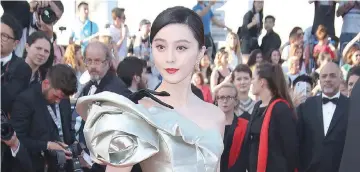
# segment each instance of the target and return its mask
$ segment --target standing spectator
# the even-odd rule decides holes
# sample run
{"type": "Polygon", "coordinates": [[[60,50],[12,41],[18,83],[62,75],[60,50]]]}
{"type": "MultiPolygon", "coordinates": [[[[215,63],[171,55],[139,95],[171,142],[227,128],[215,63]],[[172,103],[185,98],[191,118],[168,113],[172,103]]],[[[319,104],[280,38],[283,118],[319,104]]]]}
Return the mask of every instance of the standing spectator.
{"type": "Polygon", "coordinates": [[[299,142],[299,148],[300,158],[299,171],[301,172],[305,171],[338,172],[345,142],[348,118],[348,106],[349,102],[348,98],[340,94],[341,72],[337,64],[330,62],[325,65],[320,74],[320,82],[322,93],[321,95],[308,98],[305,103],[300,105],[297,110],[298,119],[297,123],[299,142]]]}
{"type": "Polygon", "coordinates": [[[229,82],[226,80],[230,80],[230,77],[231,71],[228,65],[228,60],[229,54],[224,49],[220,49],[217,53],[214,61],[215,65],[215,67],[212,72],[210,82],[210,86],[212,93],[214,93],[218,85],[223,82],[229,82]]]}
{"type": "Polygon", "coordinates": [[[147,81],[146,70],[147,64],[146,66],[146,61],[133,56],[134,57],[127,57],[122,61],[119,64],[117,68],[117,75],[126,85],[129,90],[134,93],[142,89],[146,89],[147,87],[147,81]]]}
{"type": "Polygon", "coordinates": [[[123,8],[117,8],[117,7],[113,9],[111,13],[112,15],[113,23],[114,24],[110,25],[110,30],[111,36],[115,44],[118,54],[118,59],[115,60],[119,62],[121,61],[126,57],[128,52],[127,47],[127,40],[129,36],[129,31],[127,25],[125,25],[126,16],[125,15],[125,9],[123,8]]]}
{"type": "Polygon", "coordinates": [[[243,63],[242,61],[241,48],[240,41],[237,35],[238,34],[232,33],[234,32],[229,32],[227,35],[226,41],[226,45],[225,49],[229,54],[229,66],[231,70],[235,70],[234,69],[238,64],[242,64],[243,63]]]}
{"type": "Polygon", "coordinates": [[[319,25],[323,25],[327,30],[328,35],[332,38],[335,36],[335,29],[334,25],[335,17],[335,13],[336,5],[337,1],[330,0],[318,1],[313,0],[309,0],[310,5],[311,4],[314,4],[314,18],[312,28],[312,34],[315,34],[317,29],[319,25]]]}
{"type": "Polygon", "coordinates": [[[209,56],[213,59],[215,58],[216,50],[216,48],[213,40],[211,34],[211,22],[212,22],[217,26],[221,28],[225,28],[230,31],[232,31],[226,25],[218,20],[214,15],[211,9],[211,8],[216,2],[216,0],[212,0],[208,3],[202,0],[198,0],[198,2],[193,8],[193,9],[202,19],[203,25],[204,25],[205,45],[208,51],[207,51],[209,56]]]}
{"type": "Polygon", "coordinates": [[[51,43],[47,36],[42,32],[38,31],[33,33],[27,38],[26,50],[24,54],[25,60],[25,61],[30,67],[32,71],[31,75],[30,84],[31,85],[36,83],[40,83],[45,79],[46,73],[42,70],[39,68],[43,65],[48,61],[50,55],[51,43]]]}
{"type": "Polygon", "coordinates": [[[78,97],[81,91],[82,91],[83,85],[79,83],[80,76],[84,73],[86,69],[85,66],[81,52],[81,45],[71,44],[67,46],[62,63],[65,64],[66,64],[73,68],[76,74],[78,80],[77,84],[77,88],[78,88],[77,92],[74,96],[74,97],[78,97]]]}
{"type": "Polygon", "coordinates": [[[258,39],[261,33],[261,31],[263,27],[263,10],[264,2],[255,0],[253,2],[253,6],[251,10],[247,12],[243,18],[243,23],[241,29],[241,34],[240,38],[242,43],[241,44],[241,52],[244,54],[248,56],[252,51],[259,48],[258,39]]]}
{"type": "Polygon", "coordinates": [[[84,2],[80,2],[78,6],[77,7],[79,15],[79,18],[77,19],[73,25],[72,31],[70,39],[70,44],[74,42],[79,45],[80,45],[83,53],[85,49],[89,42],[98,31],[98,25],[90,20],[89,17],[89,7],[88,3],[84,2]]]}
{"type": "Polygon", "coordinates": [[[265,36],[263,37],[261,47],[260,47],[264,55],[265,54],[269,54],[269,51],[273,49],[279,49],[281,45],[281,40],[279,36],[273,29],[273,28],[275,24],[275,17],[270,15],[265,17],[265,21],[264,25],[265,29],[267,32],[265,36]]]}
{"type": "Polygon", "coordinates": [[[18,21],[14,17],[6,13],[1,16],[1,79],[1,110],[8,114],[10,112],[13,102],[18,94],[25,90],[28,86],[30,81],[31,75],[31,68],[25,63],[23,59],[18,58],[14,52],[14,50],[19,42],[22,32],[21,27],[18,21]]]}
{"type": "Polygon", "coordinates": [[[213,103],[213,97],[209,87],[204,83],[204,78],[201,72],[197,72],[193,74],[192,79],[192,84],[197,87],[197,88],[201,90],[204,100],[205,101],[209,103],[213,103]]]}
{"type": "Polygon", "coordinates": [[[148,61],[151,55],[151,49],[149,39],[149,35],[151,27],[151,22],[148,20],[144,19],[140,22],[139,31],[135,38],[133,47],[134,53],[134,55],[140,58],[148,61]]]}
{"type": "Polygon", "coordinates": [[[359,1],[349,0],[342,0],[344,1],[339,1],[339,6],[337,12],[337,17],[342,16],[343,20],[343,23],[340,38],[340,52],[341,54],[343,50],[347,43],[349,43],[360,31],[360,3],[359,1]]]}
{"type": "Polygon", "coordinates": [[[350,70],[347,76],[347,80],[346,81],[347,83],[349,96],[350,96],[356,82],[359,80],[360,76],[360,66],[356,66],[351,69],[350,70]]]}
{"type": "MultiPolygon", "coordinates": [[[[100,42],[94,41],[96,42],[90,42],[86,48],[84,54],[86,67],[90,76],[90,80],[84,87],[81,96],[91,95],[105,91],[113,92],[122,95],[126,97],[130,95],[131,93],[126,86],[122,80],[116,76],[116,73],[112,62],[112,56],[110,51],[106,45],[100,42]]],[[[75,127],[80,126],[77,131],[78,136],[81,143],[86,144],[84,136],[82,131],[86,121],[82,121],[81,124],[75,124],[75,127]]],[[[97,172],[96,170],[103,172],[105,171],[105,167],[98,164],[92,164],[92,170],[97,172]]],[[[81,121],[81,120],[76,119],[76,121],[81,121]]],[[[80,116],[75,118],[81,118],[80,116]]]]}

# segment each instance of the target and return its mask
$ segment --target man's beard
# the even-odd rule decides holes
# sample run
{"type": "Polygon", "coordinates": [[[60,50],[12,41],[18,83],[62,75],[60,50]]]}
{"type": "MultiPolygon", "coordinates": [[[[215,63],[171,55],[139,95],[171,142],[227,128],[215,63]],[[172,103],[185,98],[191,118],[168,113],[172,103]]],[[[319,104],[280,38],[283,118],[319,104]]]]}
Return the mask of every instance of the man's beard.
{"type": "Polygon", "coordinates": [[[102,78],[98,75],[91,75],[90,78],[91,81],[96,82],[100,81],[101,79],[102,78]]]}

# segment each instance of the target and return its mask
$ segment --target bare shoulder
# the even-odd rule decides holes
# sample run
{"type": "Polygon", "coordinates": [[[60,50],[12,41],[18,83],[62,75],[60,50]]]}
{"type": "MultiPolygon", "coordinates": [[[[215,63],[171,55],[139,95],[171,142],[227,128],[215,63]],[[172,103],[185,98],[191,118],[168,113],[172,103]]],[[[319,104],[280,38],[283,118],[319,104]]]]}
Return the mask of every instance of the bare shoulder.
{"type": "Polygon", "coordinates": [[[225,124],[225,115],[220,108],[212,104],[202,101],[201,107],[202,107],[204,114],[206,114],[209,118],[210,119],[216,123],[216,125],[220,125],[221,126],[225,124]]]}

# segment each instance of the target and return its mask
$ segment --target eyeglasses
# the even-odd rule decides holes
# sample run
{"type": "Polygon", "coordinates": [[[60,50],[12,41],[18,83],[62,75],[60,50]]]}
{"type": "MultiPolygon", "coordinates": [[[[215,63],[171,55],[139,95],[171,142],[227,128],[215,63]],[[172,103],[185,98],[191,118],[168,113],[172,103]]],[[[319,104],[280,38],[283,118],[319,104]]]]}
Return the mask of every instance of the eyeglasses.
{"type": "Polygon", "coordinates": [[[217,98],[218,102],[219,100],[223,101],[227,100],[225,101],[234,100],[237,98],[233,96],[218,96],[217,98]]]}
{"type": "Polygon", "coordinates": [[[95,60],[85,59],[84,63],[86,63],[84,64],[88,66],[93,64],[94,65],[100,65],[106,62],[107,60],[106,59],[102,61],[100,60],[95,60]]]}
{"type": "Polygon", "coordinates": [[[14,40],[16,39],[12,37],[5,33],[1,33],[1,41],[3,42],[7,42],[9,39],[14,40]]]}

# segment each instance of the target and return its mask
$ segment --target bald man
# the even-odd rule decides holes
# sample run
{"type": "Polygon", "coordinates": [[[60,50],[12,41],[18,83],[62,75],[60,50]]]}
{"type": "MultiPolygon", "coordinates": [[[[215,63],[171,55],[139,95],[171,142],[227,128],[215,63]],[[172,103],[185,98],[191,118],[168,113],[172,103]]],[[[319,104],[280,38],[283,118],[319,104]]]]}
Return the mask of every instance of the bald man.
{"type": "Polygon", "coordinates": [[[322,69],[320,73],[320,82],[322,93],[321,95],[308,98],[305,102],[298,107],[298,124],[297,124],[299,139],[300,158],[299,171],[302,172],[338,172],[342,156],[347,127],[348,109],[348,105],[349,101],[347,97],[341,95],[340,91],[341,75],[341,71],[337,64],[329,61],[322,69]]]}

